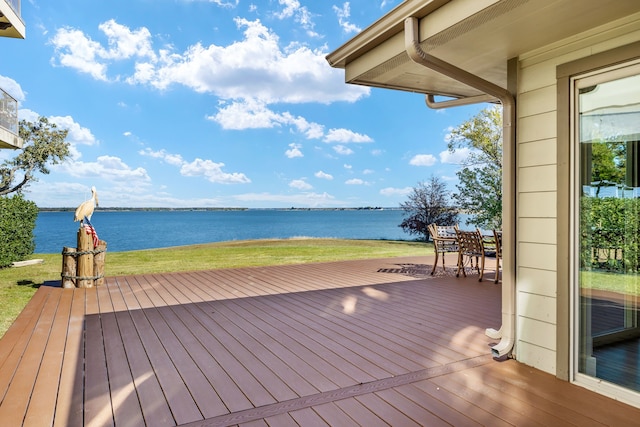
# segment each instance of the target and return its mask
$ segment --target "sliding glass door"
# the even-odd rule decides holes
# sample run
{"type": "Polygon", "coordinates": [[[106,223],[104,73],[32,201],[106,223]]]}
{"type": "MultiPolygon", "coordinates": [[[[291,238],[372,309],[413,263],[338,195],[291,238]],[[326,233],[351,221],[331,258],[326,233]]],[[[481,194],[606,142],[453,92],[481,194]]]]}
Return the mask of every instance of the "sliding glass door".
{"type": "Polygon", "coordinates": [[[579,78],[574,80],[574,156],[577,172],[575,176],[575,278],[575,366],[577,373],[640,392],[640,328],[638,311],[640,281],[640,65],[630,65],[579,78]]]}

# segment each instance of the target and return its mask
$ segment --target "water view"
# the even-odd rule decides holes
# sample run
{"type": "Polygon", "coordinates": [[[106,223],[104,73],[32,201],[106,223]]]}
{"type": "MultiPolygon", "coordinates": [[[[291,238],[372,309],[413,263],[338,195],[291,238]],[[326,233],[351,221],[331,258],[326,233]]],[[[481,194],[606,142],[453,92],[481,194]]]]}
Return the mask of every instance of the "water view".
{"type": "MultiPolygon", "coordinates": [[[[405,233],[399,226],[403,217],[403,211],[396,209],[382,209],[308,210],[298,209],[287,210],[252,209],[248,210],[216,210],[96,211],[91,221],[101,239],[107,241],[108,251],[124,251],[177,246],[224,241],[274,238],[315,237],[359,239],[413,240],[414,236],[405,233]]],[[[60,253],[65,246],[75,247],[78,224],[73,222],[73,211],[44,211],[39,214],[35,229],[36,253],[60,253]]]]}

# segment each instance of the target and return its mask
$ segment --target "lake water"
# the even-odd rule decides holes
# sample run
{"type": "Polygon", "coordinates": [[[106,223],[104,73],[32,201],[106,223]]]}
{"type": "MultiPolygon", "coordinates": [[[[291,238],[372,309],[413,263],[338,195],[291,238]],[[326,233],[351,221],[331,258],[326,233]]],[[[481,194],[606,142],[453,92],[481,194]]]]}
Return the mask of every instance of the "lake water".
{"type": "MultiPolygon", "coordinates": [[[[403,211],[392,209],[379,210],[271,210],[199,211],[96,211],[91,221],[101,240],[105,240],[109,251],[123,251],[178,246],[224,241],[274,238],[313,237],[360,239],[413,240],[417,237],[405,233],[399,226],[403,218],[403,211]]],[[[77,247],[76,234],[79,224],[73,222],[73,212],[39,212],[35,230],[36,253],[60,253],[63,247],[77,247]]]]}

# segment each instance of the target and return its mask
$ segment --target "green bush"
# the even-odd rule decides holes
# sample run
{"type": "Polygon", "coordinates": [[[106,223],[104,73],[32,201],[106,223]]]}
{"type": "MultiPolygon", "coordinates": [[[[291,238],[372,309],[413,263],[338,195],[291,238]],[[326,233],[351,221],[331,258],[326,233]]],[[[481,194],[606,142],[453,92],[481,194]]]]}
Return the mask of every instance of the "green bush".
{"type": "Polygon", "coordinates": [[[596,269],[622,273],[636,272],[640,271],[640,199],[626,199],[609,197],[601,198],[584,196],[581,201],[581,220],[582,224],[581,249],[581,268],[586,269],[596,269]]]}
{"type": "Polygon", "coordinates": [[[34,234],[35,224],[38,213],[38,208],[34,202],[26,200],[19,194],[9,197],[0,197],[0,267],[8,267],[12,262],[23,260],[34,252],[35,248],[34,234]]]}

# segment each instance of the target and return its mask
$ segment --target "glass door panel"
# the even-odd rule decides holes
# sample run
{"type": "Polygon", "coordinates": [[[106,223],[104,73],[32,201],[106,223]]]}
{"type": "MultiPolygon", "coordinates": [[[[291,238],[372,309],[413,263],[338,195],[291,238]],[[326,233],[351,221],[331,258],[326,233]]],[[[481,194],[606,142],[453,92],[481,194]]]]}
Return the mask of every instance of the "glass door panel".
{"type": "Polygon", "coordinates": [[[640,331],[638,315],[638,306],[640,287],[640,189],[639,175],[640,161],[640,70],[637,66],[576,80],[577,141],[578,183],[578,239],[579,245],[577,302],[578,358],[578,372],[636,390],[640,391],[640,331]]]}

